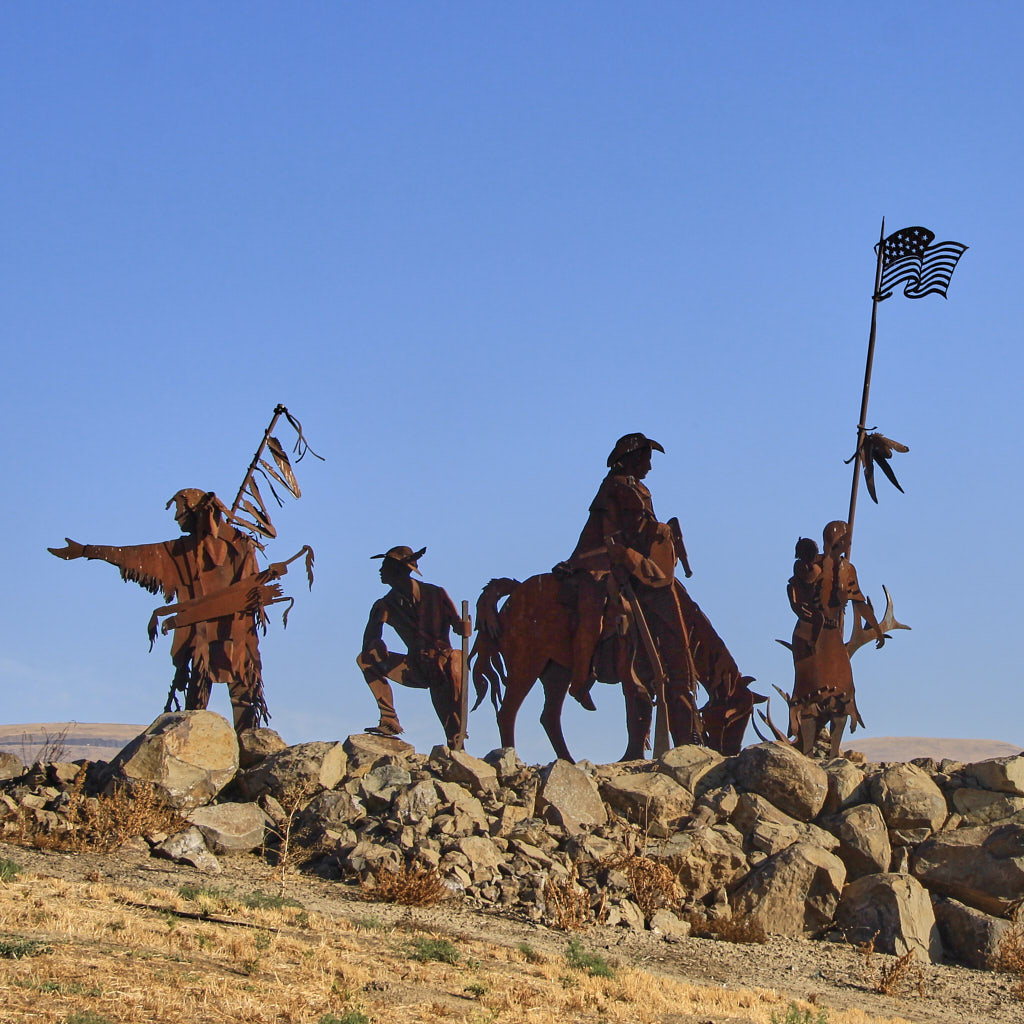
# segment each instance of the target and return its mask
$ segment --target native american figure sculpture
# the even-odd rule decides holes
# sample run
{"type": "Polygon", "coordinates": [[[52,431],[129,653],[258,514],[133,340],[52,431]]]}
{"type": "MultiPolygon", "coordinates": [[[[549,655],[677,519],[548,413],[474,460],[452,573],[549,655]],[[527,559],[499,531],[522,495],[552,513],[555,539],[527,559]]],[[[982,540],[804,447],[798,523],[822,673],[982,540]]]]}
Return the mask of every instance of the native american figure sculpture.
{"type": "Polygon", "coordinates": [[[255,480],[257,472],[267,478],[272,494],[277,495],[270,478],[298,498],[300,492],[284,450],[270,433],[280,415],[285,415],[300,433],[296,447],[300,459],[308,448],[297,421],[279,406],[251,465],[231,511],[213,493],[193,488],[180,489],[167,503],[183,535],[167,542],[126,546],[84,545],[65,537],[65,547],[47,549],[58,558],[101,560],[117,566],[124,581],[137,583],[151,593],[161,593],[168,604],[154,611],[149,622],[150,647],[160,631],[173,633],[171,656],[175,671],[164,711],[181,706],[177,694],[183,694],[185,710],[206,709],[215,682],[228,685],[236,732],[265,724],[270,718],[264,695],[257,627],[266,628],[266,606],[287,601],[277,580],[286,573],[288,564],[305,553],[308,581],[312,586],[313,551],[307,546],[286,562],[273,563],[261,572],[256,555],[263,545],[252,535],[277,536],[255,480]],[[257,522],[243,520],[234,510],[242,506],[257,522]],[[274,466],[261,457],[268,448],[273,458],[274,466]]]}
{"type": "Polygon", "coordinates": [[[546,690],[541,721],[558,756],[571,761],[559,720],[567,691],[587,709],[595,709],[590,690],[595,681],[622,683],[626,709],[628,743],[623,759],[643,758],[655,702],[660,706],[655,741],[655,755],[669,748],[669,733],[676,744],[708,742],[731,753],[738,751],[756,697],[748,690],[753,678],[741,676],[724,643],[674,574],[677,559],[691,575],[678,521],[660,523],[654,514],[650,492],[642,482],[651,469],[651,450],[664,451],[661,445],[637,432],[620,438],[607,460],[609,471],[590,507],[590,515],[572,555],[549,574],[536,575],[521,584],[509,579],[491,580],[478,601],[479,628],[473,672],[479,704],[489,687],[497,712],[502,745],[513,746],[517,709],[538,677],[546,690]],[[696,683],[702,683],[712,699],[707,707],[713,727],[710,736],[706,731],[696,704],[696,683]]]}
{"type": "Polygon", "coordinates": [[[802,537],[797,543],[793,574],[788,583],[787,592],[791,606],[798,619],[791,643],[795,674],[793,694],[789,701],[789,732],[805,755],[812,753],[819,734],[826,725],[830,727],[830,752],[832,757],[839,756],[841,741],[848,719],[853,733],[863,721],[857,708],[849,648],[844,641],[845,606],[852,602],[857,628],[862,620],[874,635],[878,649],[883,646],[886,636],[869,602],[861,592],[855,569],[845,556],[847,525],[845,521],[832,521],[823,531],[824,553],[819,554],[816,542],[802,537]]]}
{"type": "Polygon", "coordinates": [[[378,707],[380,724],[366,729],[369,733],[393,737],[403,732],[394,704],[391,681],[407,687],[429,690],[432,703],[443,728],[448,746],[461,749],[465,733],[462,711],[462,652],[452,648],[449,637],[452,630],[460,637],[469,637],[471,624],[459,616],[451,599],[442,587],[411,578],[413,573],[419,574],[418,562],[427,548],[414,551],[409,546],[397,546],[372,558],[381,559],[380,579],[390,590],[372,606],[357,661],[378,707]],[[385,623],[392,628],[407,647],[407,654],[390,653],[382,637],[385,623]]]}

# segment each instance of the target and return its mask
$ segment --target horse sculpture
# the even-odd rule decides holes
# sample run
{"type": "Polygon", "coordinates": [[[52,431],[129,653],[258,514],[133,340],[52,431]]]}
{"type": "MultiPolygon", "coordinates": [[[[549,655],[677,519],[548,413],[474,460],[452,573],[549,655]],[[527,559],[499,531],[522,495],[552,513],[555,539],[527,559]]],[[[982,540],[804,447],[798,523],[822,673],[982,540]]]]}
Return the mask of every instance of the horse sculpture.
{"type": "MultiPolygon", "coordinates": [[[[489,692],[494,705],[502,746],[515,746],[515,721],[521,704],[539,677],[544,689],[544,704],[540,720],[558,758],[573,762],[562,731],[561,715],[571,676],[573,653],[573,626],[570,609],[560,600],[561,582],[552,572],[530,577],[522,583],[508,578],[492,579],[483,589],[477,604],[478,635],[471,654],[473,680],[477,696],[474,710],[489,692]]],[[[690,636],[691,651],[699,680],[711,698],[704,711],[704,743],[724,753],[738,753],[754,702],[766,699],[748,691],[752,677],[741,676],[733,658],[699,607],[691,600],[681,584],[674,583],[690,636]]],[[[652,720],[653,701],[649,689],[621,680],[626,709],[627,746],[621,760],[643,759],[652,720]]],[[[670,718],[674,700],[692,700],[692,694],[666,694],[670,718]]],[[[675,744],[693,741],[673,730],[675,744]]],[[[621,681],[598,675],[601,682],[621,681]]]]}

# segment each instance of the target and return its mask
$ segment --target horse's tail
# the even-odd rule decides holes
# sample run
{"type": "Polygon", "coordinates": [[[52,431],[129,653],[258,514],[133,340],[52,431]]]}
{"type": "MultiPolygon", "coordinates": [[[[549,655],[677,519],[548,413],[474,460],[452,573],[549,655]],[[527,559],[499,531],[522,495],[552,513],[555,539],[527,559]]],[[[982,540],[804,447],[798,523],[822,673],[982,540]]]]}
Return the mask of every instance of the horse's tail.
{"type": "Polygon", "coordinates": [[[489,689],[492,705],[498,709],[506,679],[506,673],[500,645],[501,632],[498,605],[501,600],[510,596],[520,586],[519,581],[509,578],[492,579],[484,588],[476,605],[477,635],[471,654],[473,681],[477,697],[473,709],[480,706],[489,689]]]}

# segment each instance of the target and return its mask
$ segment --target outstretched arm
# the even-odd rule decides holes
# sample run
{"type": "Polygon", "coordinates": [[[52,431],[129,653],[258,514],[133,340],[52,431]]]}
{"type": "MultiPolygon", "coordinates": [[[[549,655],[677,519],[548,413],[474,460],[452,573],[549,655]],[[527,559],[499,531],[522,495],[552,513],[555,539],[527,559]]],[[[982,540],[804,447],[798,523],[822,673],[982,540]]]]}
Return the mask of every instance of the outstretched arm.
{"type": "Polygon", "coordinates": [[[183,581],[182,573],[171,550],[173,542],[127,546],[83,545],[66,537],[66,547],[47,549],[56,556],[68,560],[82,558],[105,561],[118,567],[123,580],[137,583],[152,593],[162,592],[166,601],[173,601],[183,581]]]}

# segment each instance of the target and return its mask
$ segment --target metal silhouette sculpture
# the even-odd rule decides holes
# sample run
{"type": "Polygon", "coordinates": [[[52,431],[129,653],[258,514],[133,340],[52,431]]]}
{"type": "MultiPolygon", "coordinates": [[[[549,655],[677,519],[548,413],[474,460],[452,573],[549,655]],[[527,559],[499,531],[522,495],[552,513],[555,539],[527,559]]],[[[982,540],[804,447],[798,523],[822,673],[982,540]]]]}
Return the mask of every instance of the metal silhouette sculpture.
{"type": "MultiPolygon", "coordinates": [[[[805,754],[812,751],[817,734],[826,723],[831,725],[830,751],[836,757],[847,720],[863,725],[855,700],[850,656],[872,636],[880,648],[889,630],[911,628],[895,621],[890,594],[884,587],[887,604],[882,622],[878,624],[869,600],[861,593],[850,557],[861,470],[870,498],[878,504],[874,473],[876,465],[899,492],[904,492],[890,464],[893,454],[909,452],[909,447],[867,427],[867,414],[876,338],[878,306],[901,284],[908,299],[937,294],[945,297],[954,269],[968,247],[956,242],[935,243],[935,233],[917,225],[886,235],[884,218],[876,251],[876,269],[869,337],[855,452],[848,461],[854,464],[847,521],[834,521],[825,528],[823,553],[819,555],[815,543],[804,538],[798,541],[793,574],[787,587],[790,603],[799,620],[790,645],[796,667],[793,697],[781,692],[790,705],[789,731],[805,754]],[[851,640],[843,642],[843,608],[852,601],[856,616],[851,640]]],[[[762,715],[778,737],[782,738],[768,716],[762,715]]]]}
{"type": "Polygon", "coordinates": [[[419,574],[418,562],[427,548],[414,551],[407,546],[397,546],[372,558],[381,559],[380,578],[390,591],[372,605],[357,663],[378,706],[379,724],[365,730],[376,735],[397,736],[403,732],[394,704],[391,682],[407,687],[429,690],[431,701],[444,730],[447,746],[461,750],[466,736],[462,669],[465,659],[465,641],[462,651],[454,650],[450,642],[451,630],[464,639],[470,635],[471,627],[463,605],[463,616],[458,614],[450,597],[443,588],[412,577],[412,573],[419,574]],[[405,654],[390,652],[382,638],[385,623],[392,628],[408,648],[405,654]]]}
{"type": "Polygon", "coordinates": [[[852,732],[864,724],[856,704],[850,653],[844,641],[845,608],[850,602],[858,622],[863,621],[876,637],[876,647],[881,648],[887,638],[876,618],[872,607],[861,591],[854,566],[844,557],[848,525],[842,521],[832,521],[823,532],[824,552],[819,554],[813,541],[803,537],[797,542],[794,569],[787,590],[791,606],[798,619],[791,643],[795,675],[793,693],[789,700],[789,735],[795,737],[802,752],[811,755],[819,734],[825,726],[830,727],[830,755],[838,758],[843,734],[849,720],[852,732]]]}
{"type": "Polygon", "coordinates": [[[47,549],[59,558],[101,560],[117,566],[124,581],[137,583],[151,593],[161,593],[168,604],[153,611],[148,628],[151,650],[158,633],[173,631],[171,655],[175,671],[164,711],[180,708],[179,694],[183,694],[186,711],[207,708],[213,683],[226,683],[228,688],[237,733],[270,721],[264,694],[257,626],[266,631],[266,606],[293,600],[284,596],[278,580],[287,573],[289,564],[304,554],[309,587],[312,583],[313,550],[306,545],[292,558],[260,570],[256,553],[264,547],[248,530],[270,538],[276,534],[254,478],[258,472],[275,480],[297,498],[300,493],[288,456],[271,432],[283,414],[299,434],[295,447],[298,462],[309,449],[299,424],[282,405],[277,407],[231,511],[213,493],[193,488],[181,489],[167,503],[183,535],[167,542],[125,546],[84,545],[65,537],[65,547],[47,549]],[[234,511],[240,504],[256,522],[246,522],[234,511]],[[262,456],[269,449],[274,461],[273,467],[262,456]]]}
{"type": "Polygon", "coordinates": [[[674,743],[707,743],[731,751],[738,750],[756,698],[749,690],[750,677],[741,676],[724,643],[673,573],[677,558],[691,576],[678,522],[660,523],[654,514],[649,491],[642,482],[651,468],[651,449],[663,451],[660,444],[636,432],[619,439],[608,459],[609,472],[600,487],[574,553],[550,573],[533,576],[521,584],[508,578],[491,580],[477,603],[478,632],[473,670],[478,706],[489,690],[495,705],[502,745],[513,746],[517,711],[538,677],[546,691],[541,722],[558,756],[572,761],[561,728],[561,712],[567,692],[590,710],[594,707],[590,691],[593,682],[621,683],[626,706],[627,747],[622,760],[642,759],[650,731],[653,707],[659,708],[654,747],[656,757],[674,743]],[[698,680],[712,697],[706,709],[712,728],[706,732],[695,700],[698,680]]]}

